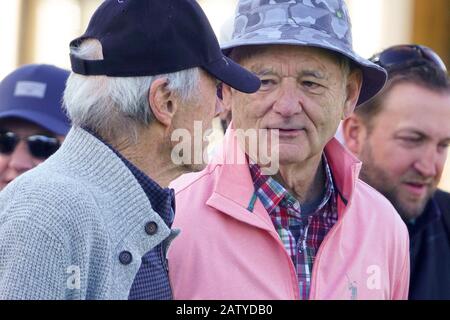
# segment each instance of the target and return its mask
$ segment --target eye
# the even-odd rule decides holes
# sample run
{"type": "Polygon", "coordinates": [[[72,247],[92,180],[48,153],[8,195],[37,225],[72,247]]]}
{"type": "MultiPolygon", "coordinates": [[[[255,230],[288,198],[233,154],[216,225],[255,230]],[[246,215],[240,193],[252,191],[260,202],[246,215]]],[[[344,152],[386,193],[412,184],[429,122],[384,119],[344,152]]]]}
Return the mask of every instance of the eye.
{"type": "Polygon", "coordinates": [[[418,142],[422,139],[419,137],[403,137],[399,138],[406,142],[418,142]]]}
{"type": "Polygon", "coordinates": [[[275,84],[275,80],[273,79],[261,79],[261,84],[265,86],[270,85],[271,85],[275,84]]]}
{"type": "Polygon", "coordinates": [[[264,91],[272,88],[277,84],[277,80],[273,78],[261,78],[261,86],[260,90],[264,91]]]}
{"type": "Polygon", "coordinates": [[[302,82],[303,86],[304,86],[308,88],[312,88],[311,89],[320,87],[322,86],[317,83],[310,81],[304,81],[302,82]]]}
{"type": "Polygon", "coordinates": [[[438,145],[438,149],[442,151],[447,150],[450,144],[449,142],[445,143],[442,143],[438,145]]]}
{"type": "Polygon", "coordinates": [[[400,142],[406,147],[415,147],[419,145],[423,142],[423,138],[421,137],[410,137],[404,136],[406,137],[399,137],[400,142]]]}

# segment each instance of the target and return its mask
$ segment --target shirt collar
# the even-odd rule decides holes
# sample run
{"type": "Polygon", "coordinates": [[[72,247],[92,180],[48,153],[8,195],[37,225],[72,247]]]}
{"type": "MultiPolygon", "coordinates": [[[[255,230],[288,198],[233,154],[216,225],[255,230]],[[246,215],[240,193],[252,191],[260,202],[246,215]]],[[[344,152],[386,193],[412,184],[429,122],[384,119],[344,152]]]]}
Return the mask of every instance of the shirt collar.
{"type": "MultiPolygon", "coordinates": [[[[263,175],[260,167],[249,158],[248,159],[249,167],[255,190],[258,196],[268,213],[271,214],[276,207],[283,201],[286,205],[293,208],[297,211],[301,212],[300,204],[296,198],[291,194],[279,183],[271,176],[263,175]]],[[[323,153],[322,162],[326,173],[325,190],[322,199],[315,209],[307,211],[311,212],[316,212],[322,209],[327,204],[334,192],[334,185],[330,167],[326,155],[323,153]]]]}

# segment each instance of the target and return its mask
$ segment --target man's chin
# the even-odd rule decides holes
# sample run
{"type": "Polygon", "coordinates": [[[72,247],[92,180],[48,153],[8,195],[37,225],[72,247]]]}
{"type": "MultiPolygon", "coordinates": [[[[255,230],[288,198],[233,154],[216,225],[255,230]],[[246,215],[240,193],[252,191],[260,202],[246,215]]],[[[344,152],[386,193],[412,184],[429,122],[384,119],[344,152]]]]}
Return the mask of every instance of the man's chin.
{"type": "Polygon", "coordinates": [[[286,151],[282,150],[280,150],[279,155],[279,161],[280,165],[287,165],[300,163],[305,160],[306,157],[302,155],[304,154],[294,152],[291,150],[286,151]]]}
{"type": "Polygon", "coordinates": [[[395,206],[398,208],[396,208],[399,213],[403,219],[405,221],[409,221],[414,220],[420,217],[425,209],[426,206],[429,199],[428,196],[427,198],[414,202],[413,203],[409,202],[408,203],[404,202],[402,204],[395,206]]]}

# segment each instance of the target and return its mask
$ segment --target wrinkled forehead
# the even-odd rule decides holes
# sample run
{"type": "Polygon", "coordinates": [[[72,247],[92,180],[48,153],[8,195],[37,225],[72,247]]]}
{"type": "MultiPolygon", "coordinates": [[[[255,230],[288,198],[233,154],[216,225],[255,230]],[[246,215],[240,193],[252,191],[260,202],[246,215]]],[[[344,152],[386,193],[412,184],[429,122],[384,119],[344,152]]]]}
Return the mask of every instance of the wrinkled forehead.
{"type": "Polygon", "coordinates": [[[236,48],[233,51],[231,57],[247,68],[251,71],[256,72],[263,68],[276,68],[285,70],[300,69],[308,69],[310,68],[332,72],[337,71],[340,65],[340,57],[336,54],[330,51],[320,48],[306,46],[284,45],[264,45],[262,46],[248,46],[236,48]]]}
{"type": "Polygon", "coordinates": [[[230,55],[232,59],[240,63],[244,62],[244,60],[254,57],[263,56],[272,57],[274,60],[282,56],[309,56],[321,59],[331,60],[337,63],[342,59],[342,56],[335,52],[322,48],[310,46],[279,44],[267,44],[265,45],[254,45],[242,46],[234,48],[230,55]]]}

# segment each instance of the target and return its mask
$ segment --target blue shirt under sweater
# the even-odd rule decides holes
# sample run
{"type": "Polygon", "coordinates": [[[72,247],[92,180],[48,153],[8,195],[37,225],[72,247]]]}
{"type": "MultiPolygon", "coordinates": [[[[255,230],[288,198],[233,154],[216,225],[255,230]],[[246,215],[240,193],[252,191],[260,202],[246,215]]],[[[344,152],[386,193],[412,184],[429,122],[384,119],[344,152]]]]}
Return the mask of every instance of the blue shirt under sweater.
{"type": "MultiPolygon", "coordinates": [[[[168,275],[168,266],[166,258],[166,253],[167,245],[164,241],[143,256],[141,265],[130,290],[129,297],[130,300],[170,300],[173,298],[168,275]]],[[[175,195],[173,189],[166,188],[164,189],[124,157],[110,145],[92,131],[87,130],[111,149],[120,158],[135,177],[143,189],[149,200],[153,209],[157,212],[170,229],[174,220],[175,204],[175,195]]]]}

